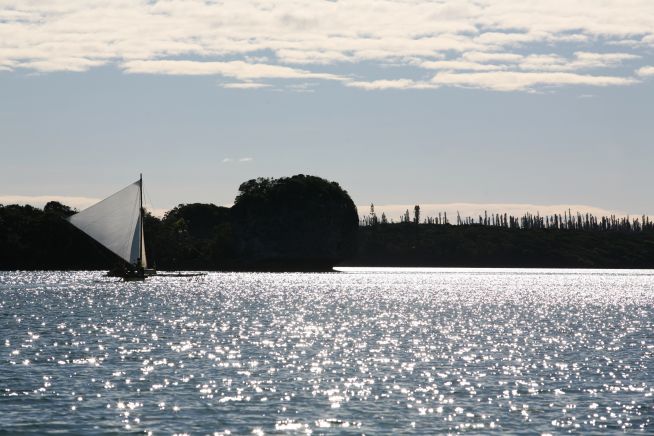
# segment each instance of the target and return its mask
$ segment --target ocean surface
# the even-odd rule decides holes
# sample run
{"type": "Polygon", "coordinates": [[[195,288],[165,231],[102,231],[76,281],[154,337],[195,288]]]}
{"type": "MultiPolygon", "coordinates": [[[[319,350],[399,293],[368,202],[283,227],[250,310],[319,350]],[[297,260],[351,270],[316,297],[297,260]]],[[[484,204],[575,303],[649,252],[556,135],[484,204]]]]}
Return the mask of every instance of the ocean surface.
{"type": "Polygon", "coordinates": [[[512,432],[528,434],[654,432],[654,271],[426,269],[407,270],[369,269],[328,274],[218,274],[189,278],[153,278],[143,282],[123,282],[96,272],[0,272],[0,432],[96,434],[126,432],[164,434],[407,434],[512,432]]]}

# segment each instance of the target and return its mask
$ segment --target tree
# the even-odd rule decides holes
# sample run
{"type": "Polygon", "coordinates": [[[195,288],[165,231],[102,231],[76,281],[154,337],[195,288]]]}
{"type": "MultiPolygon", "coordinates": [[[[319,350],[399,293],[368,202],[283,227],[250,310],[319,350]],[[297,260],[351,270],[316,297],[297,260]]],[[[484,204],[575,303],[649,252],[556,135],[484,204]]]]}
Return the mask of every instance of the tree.
{"type": "Polygon", "coordinates": [[[241,185],[232,210],[232,223],[239,259],[245,266],[255,269],[327,269],[354,253],[358,228],[358,216],[356,208],[349,195],[336,183],[318,177],[301,175],[277,179],[264,178],[249,180],[241,185]]]}
{"type": "Polygon", "coordinates": [[[61,217],[68,217],[76,213],[68,206],[56,201],[50,201],[44,205],[44,212],[53,214],[57,215],[61,217]]]}
{"type": "Polygon", "coordinates": [[[164,222],[180,226],[192,236],[196,238],[205,239],[211,238],[214,234],[218,226],[230,223],[230,208],[220,207],[212,204],[194,203],[192,204],[181,204],[167,212],[164,216],[164,222]]]}
{"type": "Polygon", "coordinates": [[[371,203],[370,208],[369,221],[370,225],[376,225],[378,222],[374,207],[374,204],[371,203]]]}
{"type": "Polygon", "coordinates": [[[419,224],[420,222],[420,207],[419,205],[415,205],[414,208],[414,222],[415,224],[419,224]]]}
{"type": "Polygon", "coordinates": [[[191,204],[181,204],[167,212],[161,220],[146,214],[145,225],[145,235],[147,249],[152,255],[147,256],[156,262],[157,266],[164,269],[234,269],[234,245],[231,224],[231,212],[229,208],[216,206],[212,204],[193,203],[191,204]]]}

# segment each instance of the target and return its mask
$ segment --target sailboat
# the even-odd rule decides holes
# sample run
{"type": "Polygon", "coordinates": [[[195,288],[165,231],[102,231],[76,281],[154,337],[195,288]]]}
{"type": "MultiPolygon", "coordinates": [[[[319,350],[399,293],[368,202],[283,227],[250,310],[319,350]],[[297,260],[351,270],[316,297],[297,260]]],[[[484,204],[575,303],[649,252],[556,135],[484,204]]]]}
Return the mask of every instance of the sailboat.
{"type": "Polygon", "coordinates": [[[156,271],[147,267],[144,234],[143,180],[141,175],[139,179],[116,193],[84,210],[69,217],[69,222],[108,249],[126,262],[125,268],[119,275],[128,280],[143,280],[148,276],[156,274],[156,271]]]}

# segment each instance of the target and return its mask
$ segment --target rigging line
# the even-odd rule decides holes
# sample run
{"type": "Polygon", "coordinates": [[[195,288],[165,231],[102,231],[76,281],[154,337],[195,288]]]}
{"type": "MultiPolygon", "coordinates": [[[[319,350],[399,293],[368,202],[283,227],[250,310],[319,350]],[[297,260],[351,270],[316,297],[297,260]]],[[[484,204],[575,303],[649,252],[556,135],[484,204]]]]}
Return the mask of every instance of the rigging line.
{"type": "Polygon", "coordinates": [[[155,211],[154,205],[151,198],[149,194],[149,191],[144,188],[146,187],[142,187],[142,190],[144,198],[144,208],[150,210],[150,213],[154,215],[154,209],[155,211]]]}
{"type": "MultiPolygon", "coordinates": [[[[144,198],[144,210],[149,204],[150,212],[154,217],[154,205],[149,194],[149,191],[144,188],[145,184],[141,184],[141,191],[144,198]]],[[[156,256],[156,252],[149,251],[149,261],[150,265],[156,267],[156,262],[153,261],[156,256]]],[[[151,245],[149,250],[153,250],[151,245]]],[[[144,216],[145,218],[145,213],[144,216]]],[[[158,218],[160,217],[155,217],[158,218]]]]}

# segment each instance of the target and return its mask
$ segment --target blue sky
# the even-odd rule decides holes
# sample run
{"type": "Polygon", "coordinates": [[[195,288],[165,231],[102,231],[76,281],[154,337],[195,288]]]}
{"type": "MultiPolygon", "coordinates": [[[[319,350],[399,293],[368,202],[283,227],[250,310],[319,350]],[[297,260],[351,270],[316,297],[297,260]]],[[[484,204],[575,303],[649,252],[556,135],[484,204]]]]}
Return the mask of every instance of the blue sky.
{"type": "Polygon", "coordinates": [[[183,202],[231,203],[241,182],[254,177],[315,174],[340,182],[360,206],[373,202],[392,214],[417,203],[433,209],[479,209],[559,211],[568,205],[578,209],[654,214],[650,167],[654,159],[654,4],[649,1],[561,2],[474,1],[359,1],[337,2],[282,1],[271,5],[253,1],[123,2],[106,0],[89,5],[80,1],[0,1],[0,203],[29,202],[36,204],[53,197],[81,207],[122,187],[144,173],[148,198],[155,209],[166,209],[183,202]]]}

